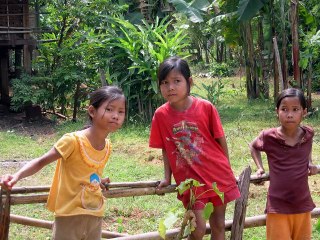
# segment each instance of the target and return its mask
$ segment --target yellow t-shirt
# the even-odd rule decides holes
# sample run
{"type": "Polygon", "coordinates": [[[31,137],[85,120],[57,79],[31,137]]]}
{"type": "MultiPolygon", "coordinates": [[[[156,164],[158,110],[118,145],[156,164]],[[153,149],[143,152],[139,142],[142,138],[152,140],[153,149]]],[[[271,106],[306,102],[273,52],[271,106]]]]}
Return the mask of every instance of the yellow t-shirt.
{"type": "Polygon", "coordinates": [[[51,211],[55,213],[55,216],[67,216],[83,214],[97,216],[103,216],[105,208],[103,195],[99,184],[105,165],[108,160],[111,150],[111,144],[109,140],[106,140],[105,148],[103,150],[99,151],[93,148],[84,134],[79,132],[65,134],[54,146],[57,151],[61,154],[62,158],[58,160],[46,207],[51,211]]]}

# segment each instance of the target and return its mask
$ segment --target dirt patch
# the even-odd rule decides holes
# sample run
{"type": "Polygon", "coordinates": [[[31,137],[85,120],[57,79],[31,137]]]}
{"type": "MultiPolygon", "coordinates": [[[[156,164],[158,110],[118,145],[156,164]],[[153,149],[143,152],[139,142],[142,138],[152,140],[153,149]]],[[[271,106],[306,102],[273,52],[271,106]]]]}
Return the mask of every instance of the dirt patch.
{"type": "Polygon", "coordinates": [[[57,124],[44,116],[39,119],[30,121],[26,120],[25,115],[24,113],[8,113],[4,115],[1,115],[0,126],[0,131],[9,132],[14,132],[27,136],[38,136],[40,137],[44,135],[50,135],[55,133],[54,126],[57,124]]]}

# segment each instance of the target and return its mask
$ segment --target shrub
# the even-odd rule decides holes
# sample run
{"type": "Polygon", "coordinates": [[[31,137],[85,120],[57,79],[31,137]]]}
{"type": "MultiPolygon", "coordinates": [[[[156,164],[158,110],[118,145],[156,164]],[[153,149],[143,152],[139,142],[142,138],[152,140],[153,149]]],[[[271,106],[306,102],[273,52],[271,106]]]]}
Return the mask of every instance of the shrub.
{"type": "Polygon", "coordinates": [[[210,65],[210,74],[214,77],[228,77],[233,75],[234,74],[232,68],[228,64],[224,63],[214,63],[210,65]]]}
{"type": "Polygon", "coordinates": [[[42,77],[42,78],[37,77],[33,77],[25,73],[23,73],[21,77],[22,78],[12,79],[13,96],[11,100],[11,109],[15,111],[19,111],[24,110],[26,106],[34,105],[37,104],[41,106],[41,107],[45,107],[51,105],[50,97],[51,95],[50,91],[44,86],[50,82],[49,78],[42,77]]]}

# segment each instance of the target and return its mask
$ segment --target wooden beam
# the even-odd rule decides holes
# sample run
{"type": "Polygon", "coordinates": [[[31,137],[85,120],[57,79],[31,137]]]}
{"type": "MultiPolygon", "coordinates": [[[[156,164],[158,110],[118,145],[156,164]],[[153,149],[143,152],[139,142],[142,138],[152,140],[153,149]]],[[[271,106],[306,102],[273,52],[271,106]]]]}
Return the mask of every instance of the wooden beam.
{"type": "Polygon", "coordinates": [[[20,34],[27,33],[31,33],[33,32],[29,30],[27,31],[22,30],[20,31],[13,31],[10,30],[6,31],[0,31],[0,34],[20,34]]]}
{"type": "Polygon", "coordinates": [[[231,235],[230,240],[242,240],[244,226],[246,214],[247,205],[249,193],[250,181],[251,169],[249,165],[240,175],[239,178],[238,186],[241,194],[240,198],[236,199],[235,204],[234,214],[233,218],[233,222],[231,230],[231,235]]]}

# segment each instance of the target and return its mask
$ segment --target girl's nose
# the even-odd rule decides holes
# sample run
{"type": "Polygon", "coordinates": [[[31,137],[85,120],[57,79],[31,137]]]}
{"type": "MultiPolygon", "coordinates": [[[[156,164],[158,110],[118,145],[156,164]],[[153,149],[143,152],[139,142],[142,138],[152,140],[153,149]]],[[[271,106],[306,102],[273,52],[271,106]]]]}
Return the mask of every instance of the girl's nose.
{"type": "Polygon", "coordinates": [[[118,114],[116,113],[115,114],[114,113],[112,117],[114,118],[112,119],[118,119],[118,114]]]}

